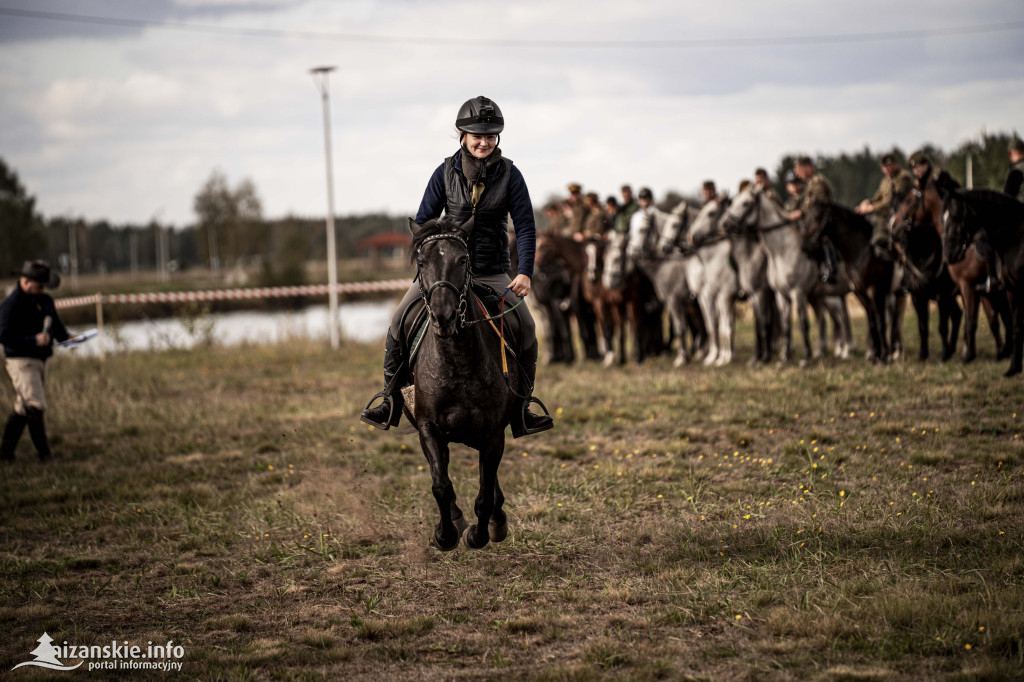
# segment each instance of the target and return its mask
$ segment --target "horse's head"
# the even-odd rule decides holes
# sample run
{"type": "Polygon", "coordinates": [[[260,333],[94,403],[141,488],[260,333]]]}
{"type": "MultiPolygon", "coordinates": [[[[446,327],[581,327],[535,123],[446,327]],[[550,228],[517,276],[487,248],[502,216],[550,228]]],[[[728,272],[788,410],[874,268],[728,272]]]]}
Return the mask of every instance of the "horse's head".
{"type": "Polygon", "coordinates": [[[682,201],[673,208],[666,217],[655,248],[657,253],[661,255],[668,255],[672,253],[680,242],[680,238],[688,228],[691,216],[687,201],[682,201]]]}
{"type": "Polygon", "coordinates": [[[470,269],[468,243],[474,224],[472,219],[461,227],[448,217],[432,220],[421,226],[410,219],[410,227],[413,233],[412,249],[416,265],[420,294],[425,304],[435,333],[441,337],[452,337],[464,323],[467,307],[467,296],[471,277],[470,269]]]}
{"type": "Polygon", "coordinates": [[[958,263],[964,259],[974,236],[975,230],[971,229],[971,209],[963,195],[958,190],[951,190],[946,195],[943,201],[942,214],[942,230],[943,256],[945,261],[950,264],[958,263]]]}
{"type": "Polygon", "coordinates": [[[821,247],[823,237],[827,235],[832,227],[833,220],[831,203],[818,200],[814,200],[809,207],[804,217],[804,225],[803,248],[808,251],[814,251],[821,247]]]}
{"type": "Polygon", "coordinates": [[[922,193],[916,188],[900,194],[894,194],[890,206],[890,215],[888,223],[889,229],[895,240],[902,242],[915,224],[924,223],[925,215],[923,211],[922,193]]]}
{"type": "Polygon", "coordinates": [[[631,219],[627,252],[630,258],[637,259],[643,257],[650,250],[648,246],[653,235],[657,235],[657,209],[651,207],[647,209],[639,209],[638,213],[642,212],[642,220],[636,220],[636,215],[631,219]]]}
{"type": "Polygon", "coordinates": [[[604,259],[604,268],[602,276],[602,282],[605,288],[613,290],[621,288],[631,267],[631,260],[627,257],[626,250],[628,243],[628,235],[614,231],[609,237],[605,250],[604,259]]]}
{"type": "Polygon", "coordinates": [[[727,234],[739,236],[743,235],[756,234],[761,218],[762,193],[760,187],[754,185],[740,193],[729,203],[720,219],[720,225],[727,234]]]}
{"type": "Polygon", "coordinates": [[[689,230],[689,241],[698,245],[718,231],[718,223],[727,202],[723,196],[709,201],[701,208],[689,230]]]}

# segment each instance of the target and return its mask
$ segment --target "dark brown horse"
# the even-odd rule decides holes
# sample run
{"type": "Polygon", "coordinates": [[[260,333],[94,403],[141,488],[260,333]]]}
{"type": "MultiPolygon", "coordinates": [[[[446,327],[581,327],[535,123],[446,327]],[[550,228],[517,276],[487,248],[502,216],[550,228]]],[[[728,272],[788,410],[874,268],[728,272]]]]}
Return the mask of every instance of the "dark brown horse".
{"type": "Polygon", "coordinates": [[[917,317],[920,342],[918,358],[923,361],[929,357],[929,329],[930,301],[936,300],[939,313],[939,334],[942,347],[942,361],[948,360],[954,353],[961,320],[963,316],[955,297],[957,288],[942,260],[941,222],[936,220],[930,212],[932,198],[937,202],[938,210],[941,211],[941,201],[933,188],[927,204],[921,191],[915,189],[893,199],[890,227],[899,257],[904,266],[903,283],[910,293],[917,317]]]}
{"type": "MultiPolygon", "coordinates": [[[[940,334],[943,344],[943,360],[947,359],[947,343],[950,356],[955,350],[955,321],[953,335],[947,342],[943,329],[943,307],[950,305],[942,300],[946,285],[944,279],[932,269],[938,265],[960,295],[964,306],[964,346],[961,358],[967,364],[976,357],[976,340],[979,306],[984,310],[995,341],[998,359],[1009,357],[1012,347],[1008,340],[1011,330],[1010,308],[1004,291],[995,291],[981,295],[977,286],[986,279],[989,273],[985,262],[974,249],[969,249],[961,262],[947,265],[942,258],[942,199],[934,182],[928,181],[922,190],[918,189],[906,194],[897,204],[893,222],[894,235],[905,233],[909,239],[907,257],[911,264],[907,271],[912,279],[909,286],[918,312],[919,330],[927,331],[927,308],[920,309],[915,287],[926,286],[924,280],[931,278],[932,286],[930,290],[938,302],[940,313],[940,334]],[[1000,318],[1008,332],[1005,342],[1000,330],[1000,318]]],[[[959,321],[959,309],[954,314],[959,321]]],[[[926,342],[922,336],[922,349],[926,342]]]]}
{"type": "Polygon", "coordinates": [[[1022,356],[1024,352],[1024,205],[1004,194],[990,190],[967,190],[949,189],[943,199],[943,251],[946,261],[951,264],[962,263],[976,240],[983,234],[998,256],[999,274],[1006,287],[1012,314],[1012,346],[1011,363],[1004,376],[1013,376],[1022,372],[1022,356]]]}
{"type": "Polygon", "coordinates": [[[506,376],[501,355],[506,352],[497,333],[484,321],[472,289],[467,242],[474,226],[472,220],[461,227],[446,217],[419,225],[410,220],[421,295],[429,315],[430,329],[424,334],[413,370],[415,402],[411,409],[407,400],[404,413],[418,431],[421,447],[430,467],[433,492],[441,517],[433,533],[433,543],[444,552],[456,548],[461,535],[470,548],[481,548],[491,541],[500,542],[507,536],[507,519],[503,509],[504,498],[496,475],[505,446],[505,429],[519,403],[518,395],[528,395],[529,389],[513,358],[507,360],[511,368],[506,376]],[[479,451],[479,490],[474,507],[477,523],[467,527],[448,473],[449,443],[461,443],[479,451]]]}
{"type": "Polygon", "coordinates": [[[853,292],[864,308],[868,322],[872,358],[886,363],[890,358],[890,344],[886,333],[887,321],[886,303],[892,289],[894,266],[892,262],[880,258],[875,255],[870,243],[873,227],[869,221],[852,210],[839,204],[816,201],[809,208],[805,221],[804,249],[808,252],[817,251],[821,246],[823,237],[828,237],[836,248],[853,288],[853,292]]]}

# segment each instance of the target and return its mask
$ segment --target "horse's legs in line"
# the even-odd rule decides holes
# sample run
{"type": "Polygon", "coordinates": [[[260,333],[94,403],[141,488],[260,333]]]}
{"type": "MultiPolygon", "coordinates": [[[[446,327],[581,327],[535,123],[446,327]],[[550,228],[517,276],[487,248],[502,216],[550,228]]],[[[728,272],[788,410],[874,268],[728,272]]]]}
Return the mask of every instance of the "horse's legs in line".
{"type": "Polygon", "coordinates": [[[436,546],[443,551],[449,551],[457,546],[462,530],[467,526],[462,513],[457,505],[455,491],[448,473],[449,457],[449,447],[441,438],[436,425],[426,422],[417,423],[421,447],[430,467],[433,494],[437,503],[440,515],[440,519],[434,531],[433,540],[436,546]]]}
{"type": "Polygon", "coordinates": [[[700,294],[700,301],[702,312],[703,313],[708,336],[708,352],[702,364],[709,366],[714,364],[717,360],[719,352],[719,342],[718,311],[715,305],[715,300],[710,296],[703,292],[700,294]]]}
{"type": "Polygon", "coordinates": [[[490,541],[495,542],[501,542],[507,537],[508,529],[507,516],[503,510],[504,498],[497,476],[495,474],[494,487],[494,505],[490,520],[488,524],[488,533],[490,541]]]}
{"type": "Polygon", "coordinates": [[[626,364],[626,323],[625,304],[620,302],[610,305],[612,315],[613,329],[613,335],[618,336],[617,364],[622,365],[626,364]]]}
{"type": "MultiPolygon", "coordinates": [[[[954,294],[947,292],[940,295],[939,303],[940,311],[944,309],[947,311],[947,318],[951,320],[951,325],[947,331],[942,332],[943,338],[943,353],[942,360],[947,362],[955,353],[957,341],[959,336],[960,326],[963,318],[963,314],[954,294]]],[[[943,328],[943,320],[940,316],[940,332],[943,328]]]]}
{"type": "Polygon", "coordinates": [[[1005,359],[1011,357],[1012,353],[1012,346],[1014,334],[1013,330],[1012,311],[1008,299],[1008,295],[1004,292],[997,292],[992,302],[996,313],[1003,322],[1005,333],[1005,338],[1001,343],[998,337],[996,337],[997,351],[997,359],[1005,359]]]}
{"type": "MultiPolygon", "coordinates": [[[[998,360],[1010,355],[1003,356],[1002,353],[1005,345],[1000,323],[1001,319],[998,303],[1000,298],[997,292],[988,296],[978,294],[977,299],[980,309],[985,315],[989,328],[993,338],[998,360]]],[[[1007,332],[1007,337],[1011,334],[1010,329],[1010,325],[1005,325],[1007,332]]],[[[979,316],[979,328],[980,326],[980,314],[979,316]]]]}
{"type": "Polygon", "coordinates": [[[715,364],[721,366],[731,363],[733,356],[733,334],[735,323],[735,307],[733,303],[734,292],[723,292],[718,295],[716,303],[719,310],[719,333],[720,345],[719,356],[715,364]]]}
{"type": "Polygon", "coordinates": [[[668,307],[670,320],[676,335],[678,344],[678,350],[673,363],[674,367],[679,367],[687,364],[690,358],[687,346],[688,326],[686,311],[687,303],[684,296],[676,294],[672,296],[668,302],[668,307]]]}
{"type": "MultiPolygon", "coordinates": [[[[813,354],[813,359],[819,359],[825,356],[827,348],[827,340],[828,318],[827,310],[823,296],[809,296],[806,301],[814,315],[814,322],[817,327],[817,347],[813,354]]],[[[833,339],[838,349],[840,343],[839,328],[838,324],[833,322],[833,339]]],[[[811,348],[814,344],[808,339],[807,342],[811,348]]]]}
{"type": "Polygon", "coordinates": [[[888,287],[883,288],[879,286],[875,286],[872,291],[873,309],[876,322],[876,334],[878,341],[878,357],[881,362],[885,363],[890,361],[890,351],[886,326],[887,316],[886,318],[887,309],[888,287]]]}
{"type": "Polygon", "coordinates": [[[601,342],[603,345],[603,362],[604,366],[610,366],[614,361],[614,331],[608,305],[604,300],[600,299],[593,303],[593,307],[596,319],[596,325],[601,333],[601,342]]]}
{"type": "Polygon", "coordinates": [[[1012,314],[1013,328],[1013,349],[1010,366],[1004,374],[1006,378],[1022,373],[1022,359],[1024,359],[1024,310],[1021,309],[1024,304],[1024,279],[1019,279],[1015,282],[1008,299],[1009,306],[1012,314]]]}
{"type": "Polygon", "coordinates": [[[477,519],[477,523],[470,526],[465,532],[465,541],[468,547],[478,549],[487,545],[490,539],[489,527],[496,500],[497,472],[503,453],[505,443],[504,436],[504,430],[500,430],[479,450],[479,491],[474,508],[477,519]]]}
{"type": "Polygon", "coordinates": [[[882,342],[879,333],[878,315],[874,300],[863,290],[856,290],[855,295],[864,309],[868,324],[868,331],[869,347],[865,356],[869,361],[880,360],[885,361],[881,354],[882,342]]]}
{"type": "Polygon", "coordinates": [[[780,329],[782,346],[780,350],[780,363],[787,363],[792,353],[792,303],[790,297],[781,291],[776,291],[776,302],[779,309],[779,315],[780,329]]]}
{"type": "MultiPolygon", "coordinates": [[[[917,319],[917,324],[919,335],[919,349],[918,360],[924,362],[929,356],[929,331],[930,299],[926,294],[914,292],[911,296],[917,319]]],[[[946,315],[942,308],[942,304],[940,299],[939,324],[939,331],[945,353],[947,342],[945,335],[946,315]]]]}
{"type": "Polygon", "coordinates": [[[763,289],[753,294],[751,301],[751,306],[754,314],[757,343],[756,355],[751,360],[755,363],[760,362],[765,363],[770,361],[772,357],[772,341],[771,337],[772,327],[772,322],[769,293],[767,289],[763,289]]]}
{"type": "Polygon", "coordinates": [[[800,362],[800,366],[805,366],[811,359],[813,354],[811,341],[810,328],[810,322],[808,316],[808,312],[809,302],[804,292],[798,288],[793,291],[793,304],[795,308],[799,325],[799,329],[802,336],[803,349],[804,353],[803,358],[800,362]]]}
{"type": "Polygon", "coordinates": [[[886,296],[886,308],[889,313],[888,322],[890,326],[889,330],[890,348],[890,358],[893,362],[902,360],[904,348],[903,325],[906,307],[906,295],[892,293],[886,296]]]}
{"type": "Polygon", "coordinates": [[[978,297],[971,281],[965,279],[960,281],[960,290],[963,300],[965,317],[964,322],[964,349],[962,355],[962,362],[969,363],[976,358],[976,333],[979,309],[978,297]]]}

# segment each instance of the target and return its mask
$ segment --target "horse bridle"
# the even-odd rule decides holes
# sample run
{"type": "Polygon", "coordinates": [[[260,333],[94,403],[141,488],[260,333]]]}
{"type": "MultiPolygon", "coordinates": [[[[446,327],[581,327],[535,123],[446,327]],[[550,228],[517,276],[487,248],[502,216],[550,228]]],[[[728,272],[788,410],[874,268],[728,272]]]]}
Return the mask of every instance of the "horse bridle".
{"type": "MultiPolygon", "coordinates": [[[[762,194],[754,194],[754,200],[744,211],[739,217],[733,217],[727,213],[725,229],[727,233],[731,233],[727,224],[731,222],[744,228],[746,220],[750,217],[751,213],[756,211],[757,216],[753,225],[749,226],[754,233],[759,237],[765,233],[784,227],[791,224],[791,220],[785,219],[778,223],[764,227],[760,227],[760,222],[761,202],[762,194]]],[[[736,232],[734,236],[747,236],[744,232],[736,232]]]]}
{"type": "Polygon", "coordinates": [[[441,279],[433,283],[429,288],[425,287],[420,272],[420,261],[419,257],[420,251],[424,245],[436,241],[446,240],[458,242],[468,251],[468,244],[462,236],[456,233],[444,233],[426,237],[417,248],[416,271],[416,280],[419,286],[420,296],[429,315],[433,318],[434,315],[430,307],[430,299],[434,291],[439,288],[449,288],[459,296],[458,313],[461,328],[467,326],[466,317],[467,305],[467,295],[471,280],[471,274],[469,265],[466,266],[466,274],[461,289],[447,279],[441,279]]]}

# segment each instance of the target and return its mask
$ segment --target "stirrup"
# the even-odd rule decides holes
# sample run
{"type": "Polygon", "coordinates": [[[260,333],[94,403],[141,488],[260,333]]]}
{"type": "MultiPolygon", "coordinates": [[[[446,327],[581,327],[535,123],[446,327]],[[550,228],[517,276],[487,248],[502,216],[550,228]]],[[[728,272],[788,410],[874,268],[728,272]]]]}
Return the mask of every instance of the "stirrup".
{"type": "Polygon", "coordinates": [[[402,412],[400,408],[396,410],[396,403],[395,399],[384,391],[381,391],[374,395],[361,413],[360,417],[360,421],[370,425],[381,430],[388,430],[393,426],[397,426],[400,421],[402,412]],[[388,405],[388,412],[387,419],[382,421],[377,421],[369,416],[370,405],[379,398],[384,399],[380,406],[388,405]]]}
{"type": "Polygon", "coordinates": [[[512,431],[513,438],[517,438],[527,435],[531,435],[545,431],[553,428],[554,424],[549,411],[541,400],[531,395],[523,401],[521,410],[519,411],[518,418],[510,423],[512,431]],[[536,403],[544,412],[543,416],[548,418],[541,426],[533,428],[527,428],[525,423],[526,413],[532,403],[536,403]]]}

